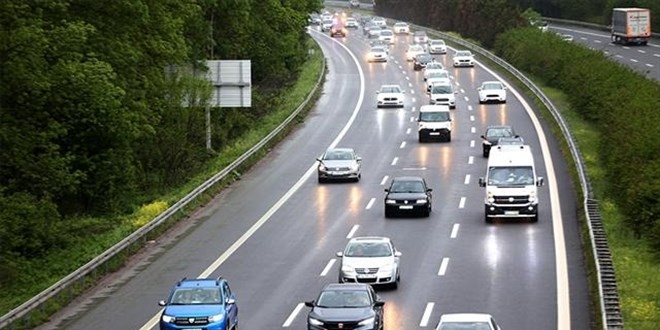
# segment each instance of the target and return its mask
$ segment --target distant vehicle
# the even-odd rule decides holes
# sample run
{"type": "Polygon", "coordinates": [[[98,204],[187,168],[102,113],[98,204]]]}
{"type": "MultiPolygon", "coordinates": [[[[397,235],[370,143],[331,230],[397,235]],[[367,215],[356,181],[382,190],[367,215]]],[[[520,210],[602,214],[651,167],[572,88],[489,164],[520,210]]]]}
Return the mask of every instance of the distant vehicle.
{"type": "Polygon", "coordinates": [[[399,269],[401,252],[397,251],[391,239],[387,237],[366,236],[352,238],[347,244],[343,252],[336,252],[337,257],[341,258],[338,277],[339,283],[366,283],[372,285],[387,285],[397,289],[400,278],[400,273],[399,269]]]}
{"type": "Polygon", "coordinates": [[[380,32],[384,29],[380,26],[375,24],[371,26],[370,27],[367,32],[367,37],[370,39],[379,39],[380,35],[380,32]]]}
{"type": "Polygon", "coordinates": [[[470,51],[466,50],[457,50],[453,57],[453,65],[454,67],[465,66],[473,67],[474,65],[474,57],[472,53],[470,51]]]}
{"type": "Polygon", "coordinates": [[[455,96],[458,92],[454,90],[453,84],[449,81],[441,81],[432,85],[431,84],[430,93],[429,104],[448,105],[452,109],[456,108],[455,96]]]}
{"type": "Polygon", "coordinates": [[[413,61],[414,59],[417,55],[425,52],[424,47],[418,44],[411,44],[406,51],[406,60],[409,62],[413,61]]]}
{"type": "Polygon", "coordinates": [[[382,85],[377,93],[377,108],[386,107],[404,107],[404,92],[402,88],[398,85],[382,85]]]}
{"type": "Polygon", "coordinates": [[[571,35],[567,34],[559,34],[560,38],[564,41],[572,42],[574,39],[575,38],[571,35]]]}
{"type": "Polygon", "coordinates": [[[409,24],[408,24],[404,22],[398,22],[393,25],[393,29],[394,33],[399,34],[408,34],[410,33],[410,29],[409,24]]]}
{"type": "Polygon", "coordinates": [[[403,213],[414,214],[418,214],[424,217],[429,217],[432,210],[432,189],[427,187],[426,181],[423,178],[415,176],[403,176],[393,178],[389,187],[385,189],[386,194],[384,199],[385,211],[385,217],[388,218],[403,213]]]}
{"type": "Polygon", "coordinates": [[[168,330],[200,328],[211,330],[223,330],[230,329],[234,330],[238,328],[238,309],[235,295],[231,290],[227,281],[221,277],[215,278],[181,279],[171,290],[167,299],[159,302],[159,306],[164,307],[160,319],[160,330],[168,330]]]}
{"type": "Polygon", "coordinates": [[[651,37],[651,13],[649,9],[643,8],[613,8],[611,26],[611,39],[613,43],[619,43],[625,45],[635,43],[635,44],[646,45],[651,37]]]}
{"type": "Polygon", "coordinates": [[[441,69],[434,69],[429,72],[428,73],[428,77],[426,80],[426,93],[430,95],[431,89],[431,87],[435,84],[446,83],[450,83],[450,78],[449,73],[447,70],[441,69]]]}
{"type": "Polygon", "coordinates": [[[331,19],[323,19],[322,23],[321,24],[321,31],[324,32],[330,31],[333,25],[333,20],[331,19]]]}
{"type": "Polygon", "coordinates": [[[386,29],[382,29],[380,32],[379,36],[379,40],[382,40],[392,44],[394,43],[394,34],[392,30],[386,29]]]}
{"type": "Polygon", "coordinates": [[[506,103],[507,89],[502,82],[498,81],[484,81],[478,89],[479,103],[481,104],[489,102],[506,103]]]}
{"type": "Polygon", "coordinates": [[[507,137],[515,137],[517,136],[512,126],[506,125],[491,125],[486,128],[485,133],[481,135],[482,141],[482,153],[483,157],[489,157],[490,151],[493,146],[496,146],[500,138],[507,137]]]}
{"type": "Polygon", "coordinates": [[[437,62],[432,62],[427,64],[423,71],[424,81],[426,81],[431,72],[433,72],[439,70],[443,70],[445,69],[442,63],[435,61],[437,62]]]}
{"type": "Polygon", "coordinates": [[[360,8],[360,2],[357,0],[350,0],[349,3],[350,8],[360,8]]]}
{"type": "Polygon", "coordinates": [[[342,21],[338,19],[334,22],[333,23],[331,27],[330,34],[331,37],[335,37],[339,36],[342,37],[346,37],[346,36],[348,32],[342,21]]]}
{"type": "Polygon", "coordinates": [[[426,44],[428,41],[428,37],[425,31],[415,31],[413,34],[413,43],[420,44],[426,44]]]}
{"type": "Polygon", "coordinates": [[[447,46],[443,39],[429,39],[428,44],[428,52],[431,54],[446,54],[447,52],[447,46]]]}
{"type": "Polygon", "coordinates": [[[385,28],[387,25],[386,19],[382,17],[374,17],[372,20],[375,24],[383,28],[385,28]]]}
{"type": "Polygon", "coordinates": [[[339,284],[341,283],[332,283],[325,286],[315,300],[305,302],[306,306],[311,308],[307,318],[307,330],[340,329],[381,330],[383,327],[383,309],[384,303],[369,284],[351,283],[339,284]]]}
{"type": "Polygon", "coordinates": [[[321,23],[321,16],[317,13],[312,13],[309,15],[308,22],[312,25],[320,25],[321,23]]]}
{"type": "Polygon", "coordinates": [[[369,43],[372,48],[375,47],[380,47],[384,49],[386,53],[390,54],[389,53],[391,45],[388,41],[384,40],[376,39],[372,39],[369,43]]]}
{"type": "Polygon", "coordinates": [[[534,161],[530,146],[526,145],[499,145],[491,149],[485,177],[479,177],[479,186],[486,188],[484,201],[485,211],[485,222],[490,223],[496,218],[527,218],[534,222],[538,221],[538,196],[537,188],[543,185],[544,179],[536,175],[534,161]]]}
{"type": "Polygon", "coordinates": [[[317,172],[318,182],[320,183],[332,180],[346,180],[359,181],[361,178],[361,164],[362,158],[358,156],[353,148],[332,148],[327,150],[317,159],[318,163],[317,172]]]}
{"type": "Polygon", "coordinates": [[[415,57],[413,61],[413,68],[415,71],[419,71],[423,69],[430,63],[434,61],[433,57],[429,54],[425,52],[417,55],[415,57]]]}
{"type": "Polygon", "coordinates": [[[417,120],[418,124],[418,142],[425,142],[432,139],[440,139],[449,142],[451,141],[452,121],[449,107],[445,105],[422,105],[419,110],[419,115],[417,120]]]}
{"type": "Polygon", "coordinates": [[[501,330],[499,326],[491,315],[479,313],[458,313],[454,314],[443,314],[435,330],[454,330],[463,329],[486,330],[501,330]]]}
{"type": "Polygon", "coordinates": [[[370,62],[387,62],[388,52],[385,47],[381,46],[373,46],[369,52],[367,56],[367,61],[370,62]]]}
{"type": "Polygon", "coordinates": [[[346,28],[358,28],[359,26],[359,24],[356,18],[352,17],[347,17],[344,24],[346,28]]]}

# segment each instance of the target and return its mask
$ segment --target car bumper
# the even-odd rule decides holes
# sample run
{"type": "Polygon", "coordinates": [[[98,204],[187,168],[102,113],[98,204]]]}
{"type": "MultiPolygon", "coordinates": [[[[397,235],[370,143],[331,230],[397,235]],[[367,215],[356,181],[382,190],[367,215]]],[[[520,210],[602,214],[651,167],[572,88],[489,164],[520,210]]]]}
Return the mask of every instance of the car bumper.
{"type": "Polygon", "coordinates": [[[385,212],[391,214],[424,214],[429,208],[427,203],[422,204],[385,204],[385,212]]]}
{"type": "Polygon", "coordinates": [[[490,95],[488,96],[480,96],[479,102],[480,101],[481,103],[494,102],[499,102],[499,103],[507,101],[505,96],[496,96],[490,95]]]}
{"type": "Polygon", "coordinates": [[[223,330],[227,329],[225,322],[220,322],[204,325],[197,325],[193,326],[187,325],[177,325],[169,323],[160,322],[160,327],[159,325],[160,330],[191,330],[195,329],[212,330],[223,330]]]}
{"type": "Polygon", "coordinates": [[[354,180],[359,178],[360,174],[359,172],[355,171],[318,171],[318,178],[324,180],[354,180]]]}
{"type": "Polygon", "coordinates": [[[442,129],[423,129],[418,131],[419,137],[425,137],[430,139],[432,138],[445,139],[450,136],[451,132],[450,130],[445,128],[440,128],[442,129]]]}
{"type": "Polygon", "coordinates": [[[528,218],[534,216],[538,214],[538,204],[529,203],[524,205],[507,205],[485,204],[485,213],[487,217],[492,218],[528,218]]]}
{"type": "Polygon", "coordinates": [[[463,61],[459,62],[454,62],[453,65],[455,67],[470,67],[474,66],[474,62],[470,61],[463,61]]]}
{"type": "Polygon", "coordinates": [[[446,54],[448,50],[444,49],[429,48],[429,53],[432,54],[446,54]]]}
{"type": "Polygon", "coordinates": [[[455,108],[455,100],[439,100],[431,98],[430,100],[430,104],[433,105],[447,105],[451,108],[455,108]]]}
{"type": "Polygon", "coordinates": [[[307,329],[310,330],[320,330],[339,329],[343,329],[364,330],[375,330],[376,328],[372,325],[364,326],[360,326],[354,327],[344,323],[342,323],[342,327],[340,328],[338,322],[333,322],[333,323],[322,326],[308,325],[307,329]]]}
{"type": "Polygon", "coordinates": [[[378,101],[377,103],[377,107],[403,107],[404,105],[403,101],[378,101]]]}
{"type": "Polygon", "coordinates": [[[358,275],[353,275],[349,276],[341,273],[341,282],[346,283],[364,283],[374,285],[384,285],[391,284],[396,282],[396,278],[395,274],[389,274],[385,276],[381,276],[375,275],[372,277],[367,278],[363,277],[359,277],[358,275]]]}

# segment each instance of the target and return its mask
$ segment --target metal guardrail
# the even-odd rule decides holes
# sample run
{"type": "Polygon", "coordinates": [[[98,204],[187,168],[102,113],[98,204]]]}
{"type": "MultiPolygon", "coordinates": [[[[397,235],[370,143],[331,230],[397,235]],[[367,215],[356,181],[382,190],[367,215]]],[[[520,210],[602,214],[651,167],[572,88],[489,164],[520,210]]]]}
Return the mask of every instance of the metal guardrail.
{"type": "Polygon", "coordinates": [[[411,24],[414,28],[425,31],[430,34],[434,34],[461,46],[465,47],[497,64],[510,73],[534,93],[553,116],[561,130],[568,145],[578,174],[583,193],[585,213],[589,229],[592,248],[597,275],[603,328],[611,330],[623,329],[623,320],[620,309],[619,298],[613,264],[606,236],[601,219],[597,201],[592,198],[592,189],[586,173],[584,162],[577,145],[565,121],[558,110],[547,96],[533,82],[517,69],[507,62],[482,47],[442,32],[411,24]]]}
{"type": "Polygon", "coordinates": [[[292,122],[307,105],[317,90],[325,76],[325,61],[322,66],[319,78],[312,90],[303,101],[284,121],[265,137],[226,167],[196,188],[184,197],[144,226],[140,228],[83,266],[54,284],[26,302],[0,317],[0,329],[14,329],[15,322],[23,322],[16,327],[20,328],[33,326],[30,321],[30,313],[39,309],[52,298],[61,294],[66,290],[73,287],[80,280],[93,273],[111,259],[129,248],[135,243],[142,239],[146,239],[147,235],[166,221],[173,215],[182,210],[190,203],[235,170],[258,151],[265,146],[287,126],[292,122]]]}

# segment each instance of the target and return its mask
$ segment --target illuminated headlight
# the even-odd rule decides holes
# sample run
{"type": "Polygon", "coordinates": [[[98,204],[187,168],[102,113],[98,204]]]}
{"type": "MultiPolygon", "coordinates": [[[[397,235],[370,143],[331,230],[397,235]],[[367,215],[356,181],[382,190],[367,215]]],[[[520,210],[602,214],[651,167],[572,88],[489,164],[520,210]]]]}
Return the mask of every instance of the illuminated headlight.
{"type": "Polygon", "coordinates": [[[419,204],[426,204],[427,202],[427,200],[425,199],[420,199],[416,200],[416,203],[419,204]]]}
{"type": "Polygon", "coordinates": [[[350,166],[350,170],[353,171],[357,171],[359,167],[357,164],[354,164],[350,166]]]}
{"type": "Polygon", "coordinates": [[[396,200],[390,199],[388,199],[384,202],[387,204],[396,204],[396,200]]]}
{"type": "Polygon", "coordinates": [[[388,275],[392,273],[393,269],[393,265],[389,264],[390,265],[387,265],[380,267],[378,272],[379,274],[388,275]]]}
{"type": "Polygon", "coordinates": [[[323,322],[314,318],[309,317],[308,321],[310,325],[321,326],[323,325],[323,322]]]}
{"type": "Polygon", "coordinates": [[[371,317],[371,318],[366,319],[358,323],[359,326],[364,326],[373,325],[375,321],[375,317],[371,317]]]}
{"type": "Polygon", "coordinates": [[[494,195],[490,192],[488,192],[487,195],[487,199],[488,203],[493,204],[495,200],[494,195]]]}
{"type": "Polygon", "coordinates": [[[531,191],[529,195],[529,202],[534,203],[536,200],[536,195],[534,191],[531,191]]]}
{"type": "Polygon", "coordinates": [[[221,322],[224,318],[224,314],[216,314],[218,315],[213,315],[208,317],[208,322],[210,323],[221,322]]]}
{"type": "Polygon", "coordinates": [[[355,268],[349,265],[343,265],[341,269],[344,274],[348,275],[355,274],[355,268]]]}
{"type": "Polygon", "coordinates": [[[162,317],[163,322],[168,323],[173,323],[175,321],[175,317],[163,314],[162,317]]]}

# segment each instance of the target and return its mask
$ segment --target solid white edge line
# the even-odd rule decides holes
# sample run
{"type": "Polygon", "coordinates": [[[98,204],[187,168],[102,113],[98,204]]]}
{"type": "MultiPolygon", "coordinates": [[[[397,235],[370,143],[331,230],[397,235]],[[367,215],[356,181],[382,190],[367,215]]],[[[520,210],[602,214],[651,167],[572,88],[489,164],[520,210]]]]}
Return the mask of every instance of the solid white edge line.
{"type": "Polygon", "coordinates": [[[445,276],[448,266],[449,259],[450,258],[446,257],[442,259],[440,267],[438,271],[438,276],[445,276]]]}
{"type": "Polygon", "coordinates": [[[427,327],[428,324],[434,307],[434,303],[432,302],[428,302],[419,325],[421,327],[427,327]]]}
{"type": "MultiPolygon", "coordinates": [[[[314,163],[303,175],[252,227],[251,227],[206,269],[196,277],[201,278],[208,277],[221,265],[260,228],[263,224],[267,222],[270,218],[308,179],[315,170],[316,164],[314,163]]],[[[360,63],[352,52],[343,44],[320,32],[314,31],[317,33],[331,39],[344,49],[350,55],[357,67],[360,79],[360,93],[355,107],[351,116],[346,124],[327,149],[336,147],[336,146],[346,134],[355,120],[359,112],[364,99],[365,83],[364,73],[360,63]]],[[[163,309],[161,309],[141,327],[140,330],[149,330],[156,326],[158,322],[163,309]]]]}
{"type": "Polygon", "coordinates": [[[330,270],[336,261],[336,259],[332,258],[334,259],[330,259],[328,263],[321,273],[320,276],[323,277],[327,275],[327,274],[330,270]]]}
{"type": "Polygon", "coordinates": [[[346,237],[348,239],[352,238],[357,230],[358,230],[359,226],[360,225],[354,225],[349,232],[346,237]]]}
{"type": "Polygon", "coordinates": [[[450,238],[456,238],[457,236],[460,225],[460,224],[457,223],[453,225],[452,230],[450,236],[450,238]]]}
{"type": "Polygon", "coordinates": [[[375,202],[375,198],[371,198],[366,207],[364,208],[368,210],[368,209],[372,209],[371,208],[375,202]]]}
{"type": "Polygon", "coordinates": [[[290,327],[292,323],[295,318],[299,313],[301,309],[305,306],[304,303],[299,303],[292,312],[282,325],[282,327],[290,327]]]}

